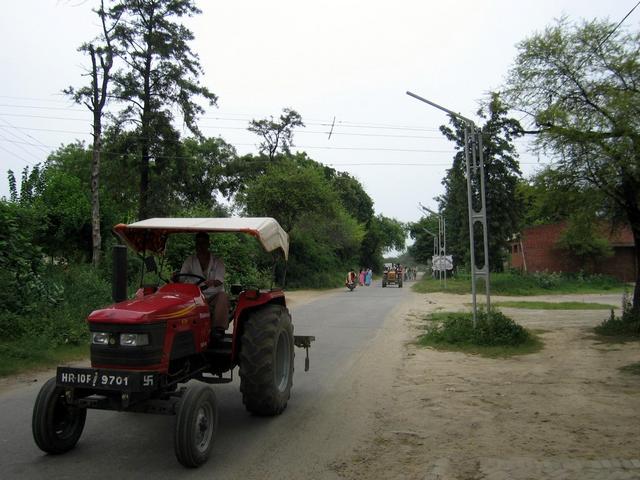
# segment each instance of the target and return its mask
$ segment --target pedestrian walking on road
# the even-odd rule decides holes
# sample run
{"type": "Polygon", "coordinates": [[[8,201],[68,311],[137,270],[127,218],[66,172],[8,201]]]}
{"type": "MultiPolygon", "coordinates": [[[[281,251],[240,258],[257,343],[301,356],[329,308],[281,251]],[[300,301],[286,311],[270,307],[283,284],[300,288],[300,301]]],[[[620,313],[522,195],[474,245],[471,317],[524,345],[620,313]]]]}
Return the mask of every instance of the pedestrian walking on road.
{"type": "Polygon", "coordinates": [[[370,267],[369,269],[367,269],[365,277],[365,284],[366,286],[370,286],[372,281],[372,271],[370,267]]]}
{"type": "Polygon", "coordinates": [[[365,270],[361,268],[360,270],[359,277],[359,285],[362,286],[365,284],[365,270]]]}

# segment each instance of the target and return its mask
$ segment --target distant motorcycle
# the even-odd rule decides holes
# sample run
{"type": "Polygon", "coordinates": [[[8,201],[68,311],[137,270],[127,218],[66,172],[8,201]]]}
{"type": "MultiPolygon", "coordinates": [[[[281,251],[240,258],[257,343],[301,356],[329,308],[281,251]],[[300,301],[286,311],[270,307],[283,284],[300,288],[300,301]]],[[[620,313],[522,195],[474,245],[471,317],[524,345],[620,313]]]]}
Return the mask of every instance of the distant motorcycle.
{"type": "Polygon", "coordinates": [[[357,278],[355,273],[352,269],[347,275],[346,281],[345,282],[345,286],[350,290],[348,291],[353,291],[356,287],[356,278],[357,278]]]}

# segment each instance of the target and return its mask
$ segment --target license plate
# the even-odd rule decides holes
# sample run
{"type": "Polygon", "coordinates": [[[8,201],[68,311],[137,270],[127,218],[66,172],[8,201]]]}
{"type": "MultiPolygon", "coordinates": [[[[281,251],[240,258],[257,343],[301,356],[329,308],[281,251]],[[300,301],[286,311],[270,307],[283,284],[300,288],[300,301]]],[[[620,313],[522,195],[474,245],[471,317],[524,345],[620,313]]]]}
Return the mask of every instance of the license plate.
{"type": "Polygon", "coordinates": [[[157,378],[155,374],[144,372],[124,372],[120,371],[85,368],[58,367],[57,372],[57,384],[60,386],[95,389],[126,391],[134,391],[151,390],[157,387],[157,378]]]}

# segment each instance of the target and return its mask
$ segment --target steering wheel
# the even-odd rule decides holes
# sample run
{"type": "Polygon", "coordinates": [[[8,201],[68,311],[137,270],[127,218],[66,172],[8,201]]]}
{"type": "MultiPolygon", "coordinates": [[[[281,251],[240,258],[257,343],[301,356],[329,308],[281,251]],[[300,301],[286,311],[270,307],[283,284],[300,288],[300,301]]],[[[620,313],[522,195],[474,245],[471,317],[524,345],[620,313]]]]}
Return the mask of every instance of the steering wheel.
{"type": "Polygon", "coordinates": [[[196,285],[198,285],[201,290],[206,290],[207,286],[205,285],[200,285],[208,280],[204,277],[196,274],[186,273],[177,273],[172,276],[172,281],[177,282],[179,277],[185,277],[196,278],[198,281],[196,285]]]}

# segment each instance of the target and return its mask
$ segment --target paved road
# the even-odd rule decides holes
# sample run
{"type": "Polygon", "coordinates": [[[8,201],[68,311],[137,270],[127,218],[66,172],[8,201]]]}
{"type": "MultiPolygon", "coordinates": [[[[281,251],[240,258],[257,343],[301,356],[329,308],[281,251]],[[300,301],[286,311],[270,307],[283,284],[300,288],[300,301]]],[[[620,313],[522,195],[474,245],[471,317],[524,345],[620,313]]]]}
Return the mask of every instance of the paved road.
{"type": "Polygon", "coordinates": [[[84,432],[76,448],[63,456],[45,455],[34,445],[31,434],[31,416],[34,400],[42,382],[10,390],[0,396],[0,478],[9,479],[153,478],[158,479],[181,477],[188,478],[259,479],[278,478],[335,478],[328,465],[334,448],[340,444],[340,424],[350,420],[340,418],[340,408],[349,398],[344,386],[338,387],[341,380],[383,324],[385,318],[407,294],[408,289],[384,288],[376,286],[359,288],[352,292],[345,290],[323,296],[311,303],[291,309],[296,333],[316,335],[317,339],[311,351],[311,371],[304,373],[304,351],[296,349],[294,385],[288,408],[280,417],[260,418],[249,415],[243,407],[237,378],[233,383],[214,387],[218,399],[220,420],[214,452],[208,463],[196,470],[186,470],[178,464],[173,453],[173,417],[97,411],[89,411],[84,432]]]}

